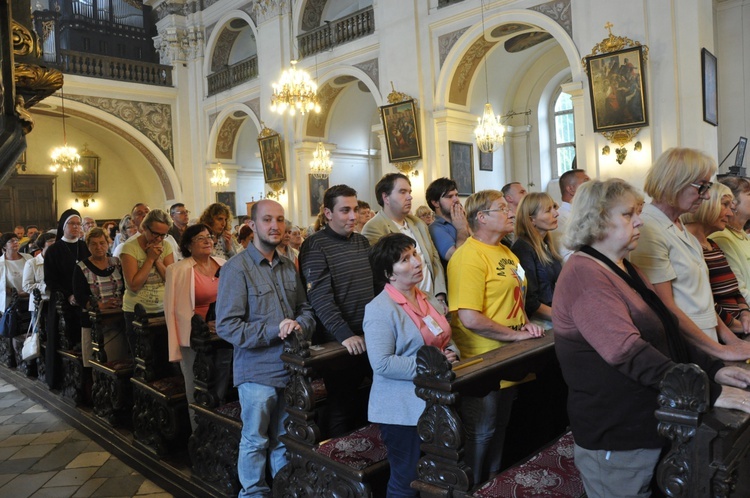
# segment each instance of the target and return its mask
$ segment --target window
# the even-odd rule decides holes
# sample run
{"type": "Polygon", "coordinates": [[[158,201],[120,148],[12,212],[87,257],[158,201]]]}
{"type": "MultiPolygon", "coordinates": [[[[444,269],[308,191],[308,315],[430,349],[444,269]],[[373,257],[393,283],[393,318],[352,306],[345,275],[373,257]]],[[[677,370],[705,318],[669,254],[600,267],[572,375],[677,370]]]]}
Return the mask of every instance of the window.
{"type": "Polygon", "coordinates": [[[553,123],[552,130],[553,134],[554,154],[553,154],[556,166],[555,171],[558,178],[566,171],[572,169],[572,162],[575,157],[575,130],[572,99],[569,95],[559,90],[557,97],[553,100],[554,104],[553,115],[553,123]]]}

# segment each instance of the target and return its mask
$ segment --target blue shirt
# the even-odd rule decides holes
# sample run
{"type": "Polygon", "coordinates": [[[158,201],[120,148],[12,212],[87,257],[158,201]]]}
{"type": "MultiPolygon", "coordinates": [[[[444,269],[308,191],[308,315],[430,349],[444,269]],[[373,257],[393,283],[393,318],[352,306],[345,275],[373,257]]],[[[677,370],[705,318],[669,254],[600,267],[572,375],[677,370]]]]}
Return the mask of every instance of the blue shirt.
{"type": "Polygon", "coordinates": [[[429,225],[428,229],[434,244],[438,252],[444,267],[447,268],[448,260],[446,257],[448,251],[456,244],[457,236],[457,230],[450,222],[440,216],[435,216],[435,219],[433,223],[429,225]]]}
{"type": "Polygon", "coordinates": [[[280,323],[287,318],[297,320],[306,339],[310,338],[315,327],[314,315],[306,297],[303,285],[293,263],[288,259],[275,253],[271,264],[254,245],[250,244],[247,249],[231,259],[222,267],[216,306],[216,331],[219,336],[234,345],[234,385],[251,382],[279,388],[285,387],[288,377],[280,357],[283,350],[283,342],[278,336],[280,323]]]}

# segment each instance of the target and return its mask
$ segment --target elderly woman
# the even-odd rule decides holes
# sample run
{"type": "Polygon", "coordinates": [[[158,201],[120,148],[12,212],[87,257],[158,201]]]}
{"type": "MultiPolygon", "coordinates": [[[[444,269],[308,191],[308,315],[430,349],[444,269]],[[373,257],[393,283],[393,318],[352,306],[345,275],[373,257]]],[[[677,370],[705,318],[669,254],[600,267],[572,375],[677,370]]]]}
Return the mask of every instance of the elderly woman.
{"type": "Polygon", "coordinates": [[[174,262],[171,245],[165,242],[171,223],[170,217],[165,211],[156,209],[147,214],[142,223],[142,233],[124,243],[121,254],[121,261],[126,288],[123,299],[123,311],[125,315],[127,339],[131,350],[131,355],[135,356],[135,333],[132,324],[135,317],[134,310],[136,304],[142,304],[147,313],[159,313],[163,311],[164,287],[166,276],[166,267],[174,262]]]}
{"type": "Polygon", "coordinates": [[[299,272],[299,251],[298,251],[290,246],[293,226],[290,220],[285,220],[285,231],[282,236],[281,243],[277,246],[276,251],[281,255],[286,257],[292,261],[299,272]]]}
{"type": "Polygon", "coordinates": [[[116,249],[119,247],[129,239],[138,233],[138,229],[130,214],[126,214],[121,220],[119,224],[119,233],[115,236],[112,247],[113,255],[119,256],[121,249],[116,249]]]}
{"type": "Polygon", "coordinates": [[[366,307],[363,325],[368,356],[373,372],[373,381],[369,399],[368,417],[371,422],[379,424],[382,437],[387,449],[391,472],[387,490],[388,497],[418,496],[418,492],[410,488],[410,483],[417,478],[417,465],[420,455],[420,441],[416,425],[425,405],[415,394],[413,380],[416,374],[416,353],[422,345],[431,345],[440,349],[449,361],[457,361],[457,350],[451,341],[451,328],[442,312],[443,307],[438,301],[419,290],[417,286],[422,281],[423,265],[412,238],[399,233],[385,235],[372,248],[369,256],[376,287],[384,289],[366,307]],[[392,404],[397,399],[398,405],[392,404]]]}
{"type": "Polygon", "coordinates": [[[664,152],[647,173],[645,185],[646,193],[652,197],[652,202],[644,206],[641,218],[644,222],[638,247],[632,252],[631,261],[639,266],[653,284],[658,296],[679,320],[681,329],[687,334],[687,339],[711,355],[724,360],[744,360],[750,357],[750,343],[738,339],[718,317],[715,310],[708,269],[703,258],[703,251],[697,239],[685,229],[680,219],[681,215],[695,212],[708,197],[712,184],[711,179],[717,168],[714,160],[701,151],[685,148],[673,148],[664,152]]]}
{"type": "Polygon", "coordinates": [[[53,232],[47,232],[42,234],[37,238],[36,242],[41,248],[41,252],[31,259],[26,261],[23,272],[23,290],[31,296],[29,300],[29,309],[32,313],[32,316],[35,316],[36,311],[34,298],[32,294],[34,289],[38,289],[42,296],[42,302],[49,301],[50,294],[44,281],[44,258],[48,249],[56,242],[56,234],[53,232]]]}
{"type": "Polygon", "coordinates": [[[32,259],[31,255],[19,252],[19,238],[12,231],[0,236],[0,246],[2,249],[2,256],[0,256],[0,305],[2,308],[0,311],[5,312],[11,302],[11,296],[14,291],[25,300],[23,304],[19,305],[19,310],[24,310],[28,309],[28,305],[25,301],[29,295],[23,288],[23,275],[24,267],[27,261],[32,259]]]}
{"type": "MultiPolygon", "coordinates": [[[[91,254],[88,258],[77,263],[81,271],[74,273],[73,289],[76,301],[85,311],[97,307],[101,310],[121,309],[124,286],[121,264],[118,258],[108,256],[109,238],[103,228],[95,227],[88,232],[85,239],[86,244],[91,254]]],[[[88,313],[84,312],[81,319],[82,327],[82,358],[84,367],[89,367],[93,354],[93,345],[91,339],[91,323],[88,313]]],[[[111,331],[105,335],[106,350],[109,360],[122,359],[126,354],[124,350],[128,347],[123,339],[116,331],[111,331]]]]}
{"type": "Polygon", "coordinates": [[[201,215],[199,222],[208,227],[212,235],[217,239],[213,249],[212,256],[218,257],[226,260],[230,258],[243,250],[242,246],[236,241],[231,232],[227,229],[231,214],[229,207],[222,203],[215,203],[208,206],[201,215]]]}
{"type": "Polygon", "coordinates": [[[750,373],[735,367],[726,367],[683,338],[681,324],[661,299],[644,274],[627,260],[627,255],[638,246],[643,223],[636,210],[639,194],[627,183],[617,178],[603,182],[594,180],[583,185],[577,191],[565,244],[576,251],[563,268],[556,287],[553,311],[556,351],[569,391],[568,410],[575,443],[575,463],[581,474],[588,497],[651,497],[649,486],[664,443],[657,431],[656,409],[659,384],[667,370],[677,363],[695,362],[707,372],[712,383],[711,402],[720,407],[750,410],[750,394],[734,387],[719,387],[716,383],[745,388],[750,380],[750,373]]]}
{"type": "Polygon", "coordinates": [[[730,189],[733,196],[733,216],[728,221],[725,229],[711,234],[709,238],[718,245],[725,255],[730,266],[737,279],[740,291],[747,302],[750,302],[750,249],[750,239],[743,229],[750,219],[750,180],[743,177],[724,177],[719,181],[730,189]]]}
{"type": "Polygon", "coordinates": [[[528,193],[519,203],[516,214],[515,241],[511,249],[518,258],[524,270],[528,283],[524,305],[528,318],[542,324],[548,329],[551,324],[552,299],[556,282],[562,268],[562,259],[551,240],[551,232],[558,228],[558,211],[554,201],[547,193],[528,193]]]}
{"type": "Polygon", "coordinates": [[[729,188],[719,183],[711,188],[709,200],[705,201],[696,212],[683,215],[681,219],[687,229],[699,242],[703,250],[704,258],[709,270],[709,277],[713,294],[716,310],[722,322],[726,325],[736,334],[745,334],[750,333],[750,307],[740,291],[738,282],[723,252],[716,243],[708,239],[709,235],[726,228],[728,222],[733,216],[733,196],[729,188]]]}
{"type": "MultiPolygon", "coordinates": [[[[194,402],[194,383],[193,366],[195,359],[195,353],[190,344],[192,317],[197,315],[206,320],[209,306],[216,301],[219,282],[219,271],[225,260],[211,256],[215,241],[208,227],[202,224],[188,226],[181,236],[180,249],[184,259],[168,267],[166,274],[166,287],[164,297],[164,308],[168,332],[169,360],[173,362],[179,362],[185,380],[186,392],[189,404],[194,402]]],[[[216,373],[221,381],[215,387],[218,400],[223,398],[228,385],[232,348],[222,349],[216,360],[221,366],[216,373]]],[[[214,324],[211,320],[209,327],[214,331],[214,324]]],[[[191,422],[195,430],[193,416],[191,422]]]]}

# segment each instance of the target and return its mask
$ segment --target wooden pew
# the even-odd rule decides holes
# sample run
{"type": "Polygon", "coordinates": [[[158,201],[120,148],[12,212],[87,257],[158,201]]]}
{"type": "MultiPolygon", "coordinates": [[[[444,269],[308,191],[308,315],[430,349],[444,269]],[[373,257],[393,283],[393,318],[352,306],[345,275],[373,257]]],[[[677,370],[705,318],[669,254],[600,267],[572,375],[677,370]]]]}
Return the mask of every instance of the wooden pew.
{"type": "Polygon", "coordinates": [[[568,435],[556,441],[524,462],[505,471],[487,483],[474,483],[471,470],[464,461],[464,447],[465,433],[458,409],[462,395],[484,396],[502,380],[521,380],[529,373],[544,369],[555,360],[553,332],[549,331],[545,337],[511,344],[467,360],[451,365],[435,347],[422,347],[417,356],[417,375],[414,381],[417,395],[426,402],[426,407],[418,423],[418,432],[422,441],[421,448],[424,454],[418,465],[418,480],[411,484],[424,497],[503,496],[496,491],[506,485],[514,488],[510,496],[540,496],[551,490],[556,496],[583,496],[583,487],[572,460],[572,438],[568,435]],[[546,467],[549,460],[564,461],[564,471],[572,473],[574,478],[572,483],[562,479],[546,481],[557,469],[546,467]],[[552,490],[539,489],[541,476],[546,476],[540,484],[560,487],[552,490]],[[529,476],[528,482],[517,478],[525,473],[529,476]],[[549,458],[551,452],[556,458],[549,458]]]}
{"type": "Polygon", "coordinates": [[[91,331],[91,337],[93,349],[93,358],[91,362],[93,379],[92,394],[93,412],[112,426],[129,425],[131,412],[133,407],[131,378],[134,370],[134,362],[126,344],[124,315],[121,309],[100,310],[98,308],[88,312],[92,324],[91,331]]]}
{"type": "Polygon", "coordinates": [[[237,470],[237,463],[242,424],[240,415],[241,410],[236,389],[230,385],[224,400],[217,398],[214,390],[217,380],[217,367],[216,356],[219,351],[233,350],[233,346],[216,335],[211,333],[207,324],[200,316],[194,315],[191,325],[191,347],[197,352],[194,365],[195,403],[190,405],[195,414],[196,428],[187,443],[194,477],[204,482],[215,489],[217,494],[224,496],[237,496],[240,487],[237,470]]]}
{"type": "Polygon", "coordinates": [[[134,403],[132,417],[134,440],[135,446],[161,456],[183,449],[187,442],[190,427],[184,381],[178,365],[168,362],[167,336],[166,321],[163,314],[149,315],[141,305],[136,305],[135,310],[136,317],[133,323],[136,334],[135,370],[132,378],[134,403]]]}
{"type": "Polygon", "coordinates": [[[73,337],[77,333],[70,331],[65,317],[66,313],[73,312],[63,293],[58,291],[53,295],[54,303],[49,303],[57,308],[56,314],[58,325],[59,346],[57,352],[61,359],[62,367],[62,384],[61,391],[64,400],[74,406],[81,404],[88,404],[90,400],[87,391],[87,385],[91,384],[90,369],[84,369],[82,355],[80,348],[80,337],[73,337]]]}
{"type": "Polygon", "coordinates": [[[365,356],[352,356],[337,341],[310,348],[310,342],[300,340],[293,333],[286,341],[282,359],[291,377],[285,389],[286,410],[289,417],[285,425],[287,433],[281,438],[286,446],[289,463],[275,477],[273,485],[274,496],[316,497],[325,496],[359,497],[384,496],[389,473],[385,448],[376,425],[369,425],[340,438],[323,441],[320,426],[320,389],[316,392],[314,380],[327,370],[343,370],[356,362],[367,361],[365,356]]]}
{"type": "MultiPolygon", "coordinates": [[[[29,361],[24,360],[22,356],[22,350],[25,339],[28,332],[29,324],[25,324],[27,326],[23,329],[23,333],[13,338],[13,342],[15,351],[15,360],[18,371],[19,371],[28,377],[37,377],[37,358],[29,361]]],[[[41,310],[41,294],[38,289],[34,289],[30,299],[34,300],[36,310],[41,310]]],[[[43,357],[43,351],[41,351],[41,338],[40,340],[40,356],[43,357]]],[[[40,322],[38,330],[41,330],[42,321],[40,322]]],[[[30,311],[29,313],[29,319],[31,320],[30,311]]]]}
{"type": "Polygon", "coordinates": [[[667,496],[692,498],[725,497],[745,498],[750,495],[750,415],[737,410],[717,408],[709,409],[709,391],[707,375],[694,364],[678,364],[670,370],[661,383],[656,416],[659,421],[659,433],[671,441],[671,449],[661,460],[657,468],[657,481],[660,488],[667,496]]]}

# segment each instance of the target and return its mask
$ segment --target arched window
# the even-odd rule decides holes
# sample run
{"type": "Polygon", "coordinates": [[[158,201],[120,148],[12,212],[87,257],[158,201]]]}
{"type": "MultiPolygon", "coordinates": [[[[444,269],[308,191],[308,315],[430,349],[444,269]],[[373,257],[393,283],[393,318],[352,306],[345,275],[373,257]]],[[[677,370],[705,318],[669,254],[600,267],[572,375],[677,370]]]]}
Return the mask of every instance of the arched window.
{"type": "Polygon", "coordinates": [[[566,171],[572,169],[572,162],[575,156],[575,129],[572,100],[570,96],[559,89],[556,96],[552,101],[554,104],[552,110],[551,143],[554,147],[552,157],[554,162],[553,173],[557,179],[566,171]]]}

